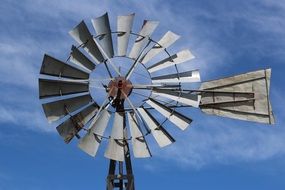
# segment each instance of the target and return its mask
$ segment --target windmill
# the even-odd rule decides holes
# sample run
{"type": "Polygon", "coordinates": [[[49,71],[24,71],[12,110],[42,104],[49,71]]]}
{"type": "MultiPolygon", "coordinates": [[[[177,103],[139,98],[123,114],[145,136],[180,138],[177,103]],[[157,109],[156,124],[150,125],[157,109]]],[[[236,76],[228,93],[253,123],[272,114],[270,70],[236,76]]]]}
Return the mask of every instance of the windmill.
{"type": "Polygon", "coordinates": [[[131,155],[137,158],[144,158],[151,157],[151,152],[146,140],[151,135],[161,148],[176,142],[165,127],[168,122],[172,123],[180,129],[185,130],[193,120],[178,110],[192,107],[199,108],[205,113],[220,116],[249,121],[273,124],[274,120],[269,99],[269,91],[271,71],[270,69],[256,71],[216,80],[202,82],[199,89],[192,89],[191,84],[200,82],[200,75],[198,70],[181,71],[180,65],[184,65],[194,58],[191,52],[186,49],[173,54],[167,49],[181,37],[170,31],[166,33],[157,41],[151,37],[159,23],[151,20],[145,20],[139,32],[134,32],[132,28],[135,14],[117,17],[117,29],[112,31],[107,13],[102,16],[91,20],[96,33],[92,35],[87,25],[83,20],[68,33],[77,42],[78,46],[72,45],[70,55],[66,61],[61,61],[48,55],[44,55],[39,80],[39,96],[42,102],[44,112],[49,122],[55,122],[57,131],[66,143],[78,137],[78,147],[91,156],[95,156],[102,141],[108,141],[104,156],[110,160],[109,171],[107,178],[107,190],[116,188],[134,190],[134,179],[131,161],[131,155]],[[100,70],[97,74],[99,78],[95,79],[92,72],[100,70]],[[140,75],[147,79],[139,80],[135,79],[140,75]],[[106,74],[107,78],[103,78],[102,72],[106,74]],[[100,89],[102,94],[96,94],[100,89]],[[91,95],[93,90],[96,95],[91,95]]]}

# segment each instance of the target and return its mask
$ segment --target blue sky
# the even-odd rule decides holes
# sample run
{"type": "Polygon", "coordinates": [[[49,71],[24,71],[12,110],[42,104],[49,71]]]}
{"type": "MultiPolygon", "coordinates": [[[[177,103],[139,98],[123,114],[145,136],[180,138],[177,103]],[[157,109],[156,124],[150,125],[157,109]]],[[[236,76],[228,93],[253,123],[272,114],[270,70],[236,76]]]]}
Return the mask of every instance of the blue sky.
{"type": "Polygon", "coordinates": [[[183,36],[174,46],[180,49],[189,48],[196,57],[186,69],[199,68],[203,81],[264,68],[272,67],[271,95],[272,106],[276,117],[276,125],[272,126],[216,117],[202,114],[199,110],[191,109],[187,113],[194,121],[186,131],[170,130],[178,142],[161,150],[152,140],[150,144],[153,155],[152,159],[134,160],[133,164],[137,189],[195,189],[199,190],[214,189],[276,189],[285,189],[285,131],[284,126],[285,102],[282,96],[285,87],[283,78],[285,57],[285,0],[221,0],[215,1],[205,0],[189,1],[185,0],[177,1],[154,0],[134,1],[121,0],[115,1],[62,0],[36,1],[29,0],[17,1],[2,0],[0,6],[0,82],[1,86],[0,105],[0,190],[21,190],[104,189],[108,162],[103,156],[103,149],[99,149],[99,155],[95,158],[89,157],[76,147],[76,141],[66,146],[57,134],[54,126],[47,123],[38,98],[38,75],[44,53],[48,53],[56,57],[64,60],[68,55],[71,44],[74,43],[67,32],[83,19],[90,24],[89,19],[100,16],[108,10],[112,26],[115,26],[116,16],[136,12],[135,25],[137,30],[144,19],[153,19],[161,22],[154,36],[157,40],[168,29],[183,36]]]}

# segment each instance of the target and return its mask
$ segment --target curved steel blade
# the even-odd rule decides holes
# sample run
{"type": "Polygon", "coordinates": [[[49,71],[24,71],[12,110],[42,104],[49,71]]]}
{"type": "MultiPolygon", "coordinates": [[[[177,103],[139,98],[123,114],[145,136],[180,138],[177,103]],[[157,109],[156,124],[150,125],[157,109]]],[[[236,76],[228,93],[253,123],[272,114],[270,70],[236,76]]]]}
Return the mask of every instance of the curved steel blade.
{"type": "Polygon", "coordinates": [[[179,83],[179,82],[183,83],[200,82],[200,75],[198,70],[193,70],[195,71],[189,71],[181,73],[172,74],[155,77],[153,77],[151,78],[153,83],[179,83]]]}
{"type": "Polygon", "coordinates": [[[91,94],[86,94],[88,95],[79,96],[67,99],[55,101],[56,102],[46,103],[42,105],[46,116],[48,120],[48,122],[52,122],[56,121],[65,116],[79,109],[84,106],[93,101],[91,96],[89,95],[91,94]]]}
{"type": "Polygon", "coordinates": [[[125,144],[124,140],[118,140],[111,138],[110,137],[107,148],[104,155],[106,158],[114,160],[123,162],[125,159],[125,149],[124,151],[125,144]]]}
{"type": "Polygon", "coordinates": [[[113,128],[112,129],[111,134],[107,148],[104,155],[107,158],[119,161],[123,161],[124,159],[125,153],[124,155],[125,149],[124,151],[125,143],[125,137],[124,122],[125,124],[124,117],[124,113],[115,112],[113,124],[113,128]]]}
{"type": "Polygon", "coordinates": [[[173,66],[178,64],[183,63],[190,60],[195,58],[193,54],[188,50],[183,50],[167,58],[162,60],[155,64],[147,68],[147,69],[150,73],[164,69],[168,67],[173,66]]]}
{"type": "Polygon", "coordinates": [[[171,135],[161,126],[159,124],[150,113],[146,110],[142,108],[138,108],[138,111],[144,120],[147,125],[148,125],[151,130],[151,132],[156,141],[160,147],[163,147],[168,145],[174,142],[176,142],[175,141],[171,135]]]}
{"type": "Polygon", "coordinates": [[[65,63],[46,54],[45,53],[43,60],[40,72],[40,74],[50,75],[51,76],[64,77],[74,79],[87,79],[89,78],[89,74],[72,66],[65,63]]]}
{"type": "Polygon", "coordinates": [[[141,131],[138,126],[138,123],[135,117],[128,112],[127,111],[127,115],[129,123],[130,131],[132,139],[133,150],[134,156],[138,158],[142,158],[151,157],[151,154],[147,144],[144,137],[143,136],[141,131]]]}
{"type": "Polygon", "coordinates": [[[64,95],[75,94],[79,93],[88,92],[89,88],[88,86],[88,82],[83,82],[79,80],[77,83],[76,80],[72,81],[56,80],[43,79],[39,79],[39,97],[40,99],[49,97],[60,96],[64,95]]]}
{"type": "Polygon", "coordinates": [[[146,44],[148,42],[149,38],[156,28],[158,26],[159,22],[155,21],[145,20],[143,24],[142,28],[139,34],[139,38],[138,36],[134,44],[128,57],[132,58],[133,59],[137,59],[142,49],[146,44]]]}
{"type": "Polygon", "coordinates": [[[67,120],[61,124],[56,128],[61,137],[63,138],[66,143],[69,143],[73,138],[84,126],[87,123],[94,117],[96,111],[98,110],[99,106],[95,103],[94,103],[84,109],[80,112],[75,115],[72,116],[67,120]]]}
{"type": "Polygon", "coordinates": [[[167,48],[180,38],[180,36],[170,31],[168,31],[158,42],[158,44],[155,44],[140,60],[140,62],[144,64],[151,60],[154,57],[161,52],[167,48]]]}
{"type": "Polygon", "coordinates": [[[145,102],[148,104],[160,113],[170,121],[182,130],[185,130],[189,125],[192,121],[191,119],[176,111],[158,102],[151,98],[145,102]]]}
{"type": "Polygon", "coordinates": [[[108,58],[112,58],[114,55],[112,38],[110,25],[108,15],[108,13],[106,13],[100,17],[96,18],[91,20],[94,28],[97,34],[100,45],[101,43],[102,48],[108,57],[108,58]]]}
{"type": "Polygon", "coordinates": [[[128,46],[129,38],[132,27],[135,14],[134,13],[129,15],[123,16],[118,16],[117,19],[117,31],[119,32],[117,36],[117,46],[118,50],[117,55],[120,56],[126,56],[128,46]]]}
{"type": "Polygon", "coordinates": [[[74,46],[72,46],[71,51],[70,58],[69,60],[73,63],[83,68],[89,72],[89,73],[95,69],[95,64],[84,55],[79,49],[74,46]]]}
{"type": "Polygon", "coordinates": [[[98,150],[100,144],[102,140],[102,137],[98,136],[95,134],[89,132],[82,138],[81,138],[78,144],[78,147],[83,151],[91,156],[95,157],[98,150]]]}
{"type": "Polygon", "coordinates": [[[177,101],[183,104],[189,105],[195,107],[199,107],[200,99],[201,99],[201,95],[191,94],[192,93],[187,93],[176,91],[167,90],[163,89],[154,89],[152,93],[155,95],[159,95],[160,96],[165,97],[172,100],[177,101]]]}
{"type": "Polygon", "coordinates": [[[90,129],[82,139],[80,139],[78,146],[79,148],[88,154],[92,156],[95,156],[97,152],[106,128],[108,125],[109,120],[111,116],[107,109],[103,109],[100,115],[100,116],[91,127],[90,129]]]}
{"type": "Polygon", "coordinates": [[[96,61],[94,62],[100,63],[104,61],[104,58],[101,53],[99,49],[93,39],[93,37],[88,29],[88,28],[84,21],[82,21],[73,29],[68,33],[74,38],[75,42],[76,41],[81,45],[83,45],[83,49],[96,61]]]}
{"type": "Polygon", "coordinates": [[[124,137],[124,113],[121,113],[115,112],[114,117],[113,125],[111,133],[111,138],[116,139],[123,139],[124,137]]]}
{"type": "Polygon", "coordinates": [[[107,109],[103,109],[100,115],[100,116],[91,127],[90,129],[90,133],[91,132],[95,134],[100,136],[104,136],[104,132],[108,125],[109,119],[110,121],[111,114],[107,109]]]}

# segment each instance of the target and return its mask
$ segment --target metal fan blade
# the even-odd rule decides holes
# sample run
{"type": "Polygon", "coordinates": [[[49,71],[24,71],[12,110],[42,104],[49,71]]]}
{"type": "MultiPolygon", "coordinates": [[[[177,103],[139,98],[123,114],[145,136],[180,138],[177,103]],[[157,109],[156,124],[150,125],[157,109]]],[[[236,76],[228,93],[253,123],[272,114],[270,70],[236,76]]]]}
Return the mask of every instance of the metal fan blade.
{"type": "Polygon", "coordinates": [[[91,96],[89,94],[81,96],[80,96],[62,100],[54,101],[56,102],[46,103],[42,105],[46,116],[49,122],[53,122],[69,114],[70,113],[75,111],[79,109],[84,106],[93,101],[91,96]]]}
{"type": "Polygon", "coordinates": [[[89,155],[95,157],[97,153],[99,146],[103,138],[95,134],[88,132],[84,137],[80,139],[78,146],[80,149],[89,155]]]}
{"type": "Polygon", "coordinates": [[[157,26],[158,26],[159,22],[155,21],[145,20],[143,24],[142,28],[139,34],[139,37],[137,37],[129,55],[130,58],[135,59],[139,56],[140,52],[142,49],[146,44],[149,39],[150,35],[153,33],[157,26]]]}
{"type": "Polygon", "coordinates": [[[72,116],[67,120],[61,124],[56,128],[61,137],[63,138],[66,143],[69,143],[76,134],[83,128],[86,123],[88,123],[98,110],[99,106],[95,103],[94,103],[84,109],[80,112],[75,115],[72,116]]]}
{"type": "Polygon", "coordinates": [[[134,115],[132,115],[128,112],[127,111],[128,122],[129,120],[130,131],[132,139],[132,141],[134,157],[141,158],[151,157],[151,154],[147,144],[143,135],[142,134],[142,133],[138,127],[138,123],[134,115]]]}
{"type": "Polygon", "coordinates": [[[77,43],[81,45],[81,44],[85,44],[86,43],[91,39],[92,39],[92,36],[87,26],[84,21],[81,21],[79,24],[70,31],[69,32],[69,33],[77,43]]]}
{"type": "Polygon", "coordinates": [[[160,61],[157,63],[147,68],[147,69],[150,73],[164,69],[168,67],[182,63],[183,63],[190,60],[195,58],[193,54],[188,50],[182,50],[176,54],[172,55],[169,57],[160,61]]]}
{"type": "Polygon", "coordinates": [[[90,129],[83,138],[80,139],[78,146],[79,148],[88,154],[92,156],[95,156],[97,152],[102,139],[102,137],[110,119],[111,115],[108,111],[107,109],[103,109],[100,116],[99,117],[96,121],[91,127],[90,129]]]}
{"type": "Polygon", "coordinates": [[[100,108],[96,114],[94,118],[90,124],[90,126],[89,130],[93,127],[95,123],[103,111],[108,109],[109,105],[112,104],[113,100],[114,102],[114,99],[110,100],[109,97],[109,95],[107,95],[107,96],[101,105],[100,108]]]}
{"type": "Polygon", "coordinates": [[[90,72],[95,69],[95,64],[84,55],[79,49],[74,46],[73,45],[71,49],[70,60],[71,62],[81,67],[90,72]]]}
{"type": "Polygon", "coordinates": [[[125,158],[124,151],[125,144],[124,140],[118,140],[110,138],[109,141],[107,148],[104,155],[106,158],[114,160],[123,162],[125,158]]]}
{"type": "Polygon", "coordinates": [[[120,161],[124,161],[124,149],[125,143],[123,139],[124,139],[124,113],[121,113],[115,112],[114,121],[110,139],[106,150],[104,156],[107,158],[114,160],[120,161]]]}
{"type": "Polygon", "coordinates": [[[153,92],[154,95],[158,95],[164,97],[165,97],[172,100],[177,101],[183,104],[189,105],[195,107],[199,107],[199,103],[200,103],[201,96],[199,95],[188,93],[181,92],[177,91],[173,91],[165,89],[154,89],[153,92]]]}
{"type": "Polygon", "coordinates": [[[70,31],[69,33],[74,39],[76,41],[81,45],[83,45],[83,49],[98,63],[100,63],[104,61],[104,58],[95,42],[94,43],[93,37],[88,29],[88,28],[84,21],[80,22],[75,28],[70,31]]]}
{"type": "Polygon", "coordinates": [[[137,109],[140,114],[145,122],[149,127],[151,131],[151,132],[159,146],[162,147],[166,146],[174,142],[176,142],[175,141],[171,135],[161,126],[159,124],[151,114],[146,110],[142,108],[139,108],[137,109]]]}
{"type": "Polygon", "coordinates": [[[89,78],[89,74],[72,66],[65,63],[46,54],[45,53],[43,60],[40,72],[40,74],[43,74],[53,76],[70,78],[79,79],[87,79],[89,78]]]}
{"type": "Polygon", "coordinates": [[[192,82],[200,82],[200,76],[199,71],[195,70],[193,71],[189,71],[181,73],[165,75],[156,77],[152,77],[152,82],[155,83],[172,83],[187,82],[191,83],[192,82]]]}
{"type": "Polygon", "coordinates": [[[177,84],[170,85],[164,84],[132,84],[132,88],[135,89],[151,89],[149,90],[156,89],[171,89],[169,90],[181,87],[181,85],[177,84]]]}
{"type": "Polygon", "coordinates": [[[124,113],[121,113],[115,112],[114,117],[113,126],[111,134],[111,138],[116,139],[123,139],[124,137],[124,113]]]}
{"type": "MultiPolygon", "coordinates": [[[[140,116],[137,110],[131,101],[128,97],[124,92],[122,92],[125,97],[125,98],[131,107],[131,108],[133,111],[135,116],[133,117],[137,116],[136,117],[140,120],[138,121],[142,123],[143,121],[140,116]]],[[[146,130],[146,131],[150,131],[149,130],[144,124],[144,126],[146,130]]],[[[141,129],[139,125],[136,126],[140,131],[141,129]]]]}
{"type": "Polygon", "coordinates": [[[112,58],[114,55],[112,38],[110,25],[108,15],[108,13],[106,13],[100,17],[96,18],[91,20],[94,28],[97,34],[99,42],[100,43],[102,48],[108,57],[108,58],[112,58]]]}
{"type": "Polygon", "coordinates": [[[66,95],[79,93],[88,92],[89,88],[88,86],[88,82],[84,82],[84,83],[80,81],[76,82],[74,81],[54,80],[43,79],[39,79],[39,93],[40,99],[49,97],[66,95]]]}
{"type": "Polygon", "coordinates": [[[104,134],[104,132],[107,126],[110,119],[111,115],[107,109],[103,109],[100,115],[93,125],[91,127],[89,130],[93,133],[97,134],[95,135],[103,136],[104,134]]]}
{"type": "Polygon", "coordinates": [[[193,120],[176,111],[158,102],[151,98],[145,102],[155,109],[170,121],[182,130],[185,130],[189,125],[192,121],[193,120]]]}
{"type": "Polygon", "coordinates": [[[128,46],[129,38],[131,31],[135,14],[134,13],[126,16],[118,16],[117,19],[117,32],[118,30],[117,40],[118,56],[124,56],[126,55],[128,46]]]}
{"type": "Polygon", "coordinates": [[[272,124],[274,124],[274,117],[272,111],[271,105],[269,99],[269,90],[271,73],[271,69],[266,69],[247,73],[230,77],[206,82],[202,83],[200,88],[202,97],[200,107],[203,112],[210,114],[236,119],[272,124]],[[223,92],[226,91],[227,93],[223,92]]]}
{"type": "Polygon", "coordinates": [[[141,58],[140,62],[144,64],[145,63],[146,63],[150,60],[155,56],[161,52],[165,49],[167,48],[180,38],[180,36],[170,31],[168,31],[158,42],[158,44],[155,44],[150,51],[149,51],[141,58]]]}

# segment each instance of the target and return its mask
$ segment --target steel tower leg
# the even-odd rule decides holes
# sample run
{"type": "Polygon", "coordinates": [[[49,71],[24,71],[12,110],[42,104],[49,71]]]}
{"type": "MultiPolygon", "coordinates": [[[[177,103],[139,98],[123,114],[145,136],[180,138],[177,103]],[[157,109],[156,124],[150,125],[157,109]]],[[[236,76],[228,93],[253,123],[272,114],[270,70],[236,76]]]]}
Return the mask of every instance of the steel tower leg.
{"type": "Polygon", "coordinates": [[[130,155],[128,143],[126,141],[125,150],[126,148],[125,155],[125,162],[121,162],[113,160],[110,160],[109,167],[109,172],[107,178],[107,190],[113,190],[117,188],[117,189],[122,190],[135,190],[134,183],[134,176],[133,176],[131,160],[130,155]],[[116,169],[117,165],[118,167],[116,171],[116,169]],[[124,169],[125,166],[125,171],[124,169]]]}

